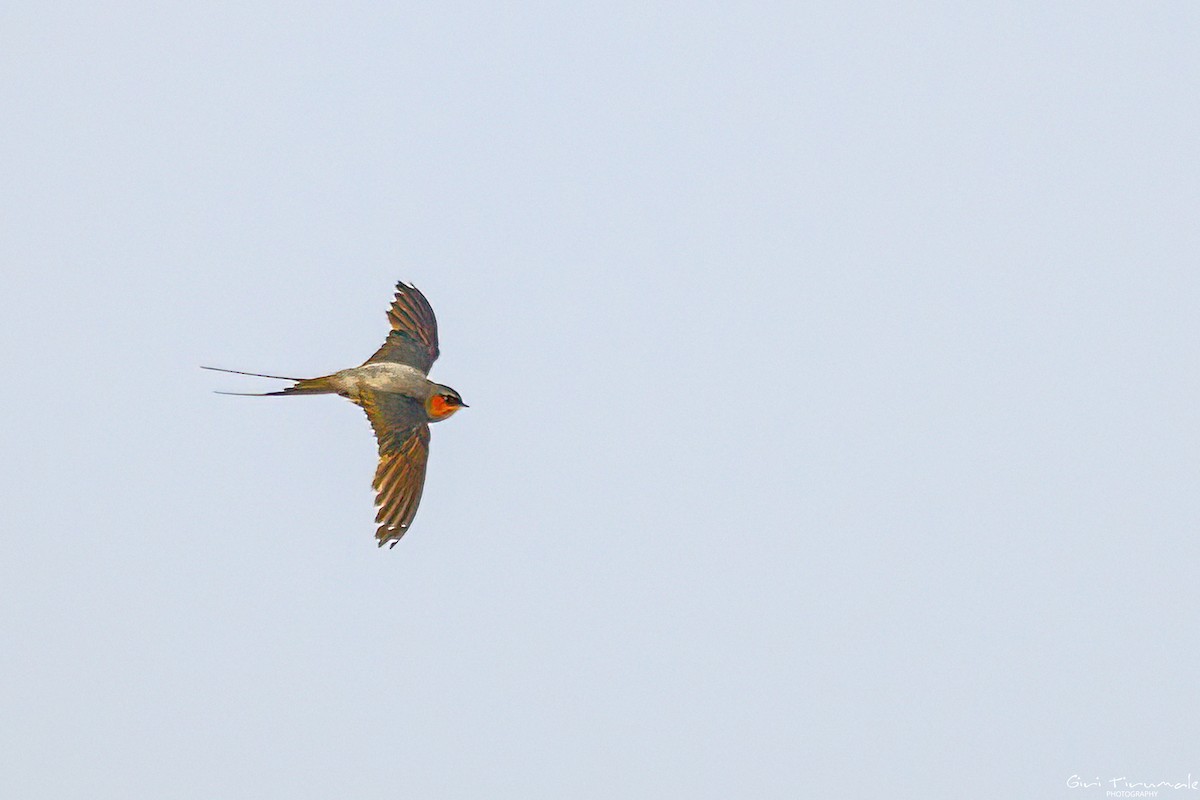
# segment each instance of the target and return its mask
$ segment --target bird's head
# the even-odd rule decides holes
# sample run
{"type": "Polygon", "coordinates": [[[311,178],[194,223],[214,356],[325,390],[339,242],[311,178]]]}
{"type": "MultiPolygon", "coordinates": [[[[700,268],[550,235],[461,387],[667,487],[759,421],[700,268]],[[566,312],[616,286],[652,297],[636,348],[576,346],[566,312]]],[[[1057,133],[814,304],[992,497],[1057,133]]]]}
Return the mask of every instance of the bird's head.
{"type": "Polygon", "coordinates": [[[462,400],[461,396],[453,389],[447,386],[435,384],[431,393],[425,404],[427,413],[432,421],[444,420],[461,408],[469,407],[462,400]]]}

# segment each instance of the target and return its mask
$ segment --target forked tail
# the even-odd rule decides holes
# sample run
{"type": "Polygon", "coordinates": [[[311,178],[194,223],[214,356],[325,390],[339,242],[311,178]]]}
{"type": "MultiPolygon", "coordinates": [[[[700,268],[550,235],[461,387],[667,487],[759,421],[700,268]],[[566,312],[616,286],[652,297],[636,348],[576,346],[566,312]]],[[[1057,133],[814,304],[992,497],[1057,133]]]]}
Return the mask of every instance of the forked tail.
{"type": "Polygon", "coordinates": [[[245,396],[280,396],[337,393],[337,389],[333,386],[330,376],[325,376],[306,379],[247,372],[212,367],[202,366],[203,369],[250,376],[295,381],[295,385],[279,391],[261,393],[215,392],[219,394],[245,396]]]}

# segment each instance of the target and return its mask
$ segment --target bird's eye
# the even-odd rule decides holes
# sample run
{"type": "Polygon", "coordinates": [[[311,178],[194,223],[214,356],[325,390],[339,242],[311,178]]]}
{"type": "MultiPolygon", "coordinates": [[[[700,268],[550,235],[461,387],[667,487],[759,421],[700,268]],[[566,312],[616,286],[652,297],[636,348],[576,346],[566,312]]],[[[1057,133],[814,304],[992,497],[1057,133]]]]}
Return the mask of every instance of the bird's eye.
{"type": "Polygon", "coordinates": [[[450,405],[458,405],[462,402],[459,399],[451,395],[443,395],[442,397],[445,402],[450,405]]]}

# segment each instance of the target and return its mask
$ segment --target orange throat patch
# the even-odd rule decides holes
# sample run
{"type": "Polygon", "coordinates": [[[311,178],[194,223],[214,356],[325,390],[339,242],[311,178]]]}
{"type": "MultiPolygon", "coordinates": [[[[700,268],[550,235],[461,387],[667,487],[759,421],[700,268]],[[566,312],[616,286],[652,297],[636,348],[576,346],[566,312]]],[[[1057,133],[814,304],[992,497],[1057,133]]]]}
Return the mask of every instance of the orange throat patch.
{"type": "Polygon", "coordinates": [[[458,410],[461,406],[449,404],[441,395],[433,395],[426,403],[427,412],[432,419],[437,420],[441,420],[450,416],[458,410]]]}

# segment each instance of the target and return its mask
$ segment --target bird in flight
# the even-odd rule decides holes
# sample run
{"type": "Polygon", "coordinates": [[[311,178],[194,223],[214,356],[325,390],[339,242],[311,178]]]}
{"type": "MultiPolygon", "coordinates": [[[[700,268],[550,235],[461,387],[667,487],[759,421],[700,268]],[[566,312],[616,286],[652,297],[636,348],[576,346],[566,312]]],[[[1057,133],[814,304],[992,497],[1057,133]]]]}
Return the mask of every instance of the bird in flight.
{"type": "Polygon", "coordinates": [[[400,282],[387,315],[392,327],[383,345],[363,364],[321,377],[301,379],[209,367],[203,369],[293,381],[294,385],[280,391],[261,393],[218,393],[257,396],[289,396],[337,393],[363,408],[374,431],[380,458],[372,485],[377,494],[377,544],[394,546],[409,528],[415,516],[424,486],[430,435],[429,424],[445,420],[466,405],[456,390],[428,379],[427,374],[439,354],[436,318],[425,296],[414,287],[400,282]]]}

